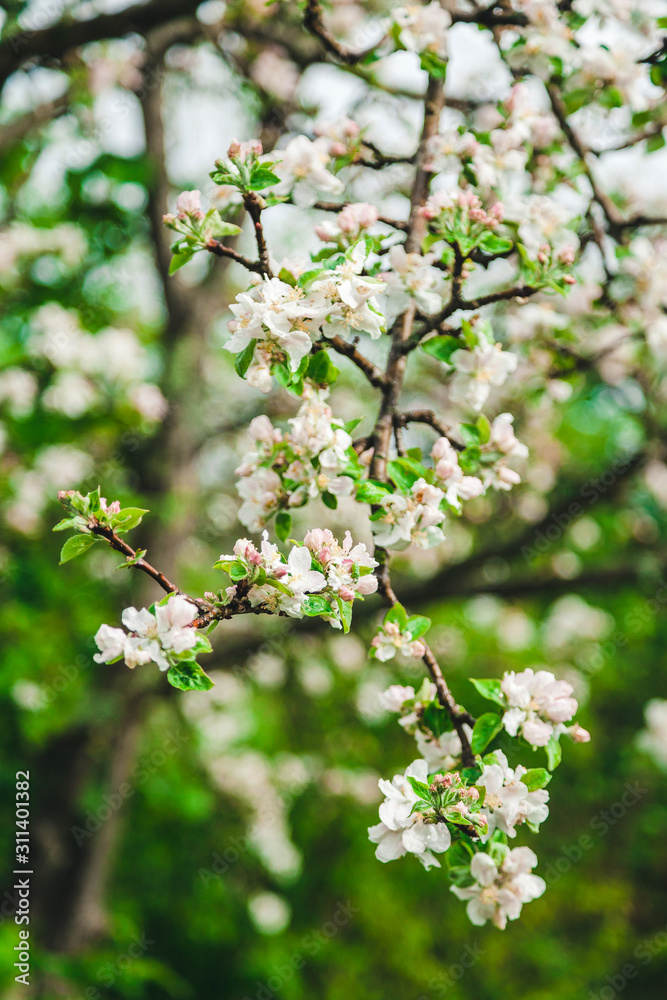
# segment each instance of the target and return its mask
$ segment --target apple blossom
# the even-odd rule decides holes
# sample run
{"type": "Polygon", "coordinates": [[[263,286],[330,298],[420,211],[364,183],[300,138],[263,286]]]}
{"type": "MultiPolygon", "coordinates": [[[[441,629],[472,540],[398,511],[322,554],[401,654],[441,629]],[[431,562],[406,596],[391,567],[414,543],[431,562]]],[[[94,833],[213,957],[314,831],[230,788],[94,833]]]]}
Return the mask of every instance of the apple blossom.
{"type": "Polygon", "coordinates": [[[513,920],[519,917],[523,904],[541,896],[547,887],[545,881],[531,872],[537,863],[537,858],[533,851],[526,847],[517,847],[510,851],[506,848],[498,862],[487,853],[476,853],[470,864],[470,873],[474,883],[468,887],[452,885],[451,890],[458,898],[467,902],[466,910],[471,923],[480,927],[490,920],[500,929],[504,929],[508,919],[513,920]]]}

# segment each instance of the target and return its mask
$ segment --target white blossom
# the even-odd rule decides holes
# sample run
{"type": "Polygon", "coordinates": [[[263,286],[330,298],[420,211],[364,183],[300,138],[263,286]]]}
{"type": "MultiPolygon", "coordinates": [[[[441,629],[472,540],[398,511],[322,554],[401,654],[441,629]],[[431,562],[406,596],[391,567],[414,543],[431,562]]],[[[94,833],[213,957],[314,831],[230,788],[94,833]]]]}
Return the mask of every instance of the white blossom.
{"type": "Polygon", "coordinates": [[[128,667],[133,667],[153,661],[163,670],[167,670],[173,661],[170,654],[181,654],[195,646],[197,641],[197,630],[189,626],[198,614],[196,606],[181,595],[171,595],[165,604],[156,606],[154,613],[147,609],[126,608],[122,614],[122,622],[128,630],[129,634],[120,629],[102,624],[95,637],[100,652],[93,657],[98,662],[109,662],[122,654],[128,667]]]}
{"type": "Polygon", "coordinates": [[[503,716],[503,725],[511,737],[519,734],[534,746],[545,746],[553,735],[563,731],[562,724],[571,719],[577,711],[577,701],[571,697],[573,690],[572,685],[565,681],[556,679],[553,673],[545,670],[535,671],[530,667],[519,673],[512,671],[505,673],[501,682],[501,690],[508,707],[503,716]]]}
{"type": "Polygon", "coordinates": [[[274,189],[277,196],[292,193],[296,203],[304,205],[314,204],[320,193],[339,195],[344,189],[343,182],[327,169],[330,159],[329,140],[323,136],[311,141],[306,136],[300,135],[289,141],[284,150],[272,152],[272,159],[277,159],[272,169],[282,182],[274,189]]]}
{"type": "Polygon", "coordinates": [[[470,870],[475,882],[471,887],[452,886],[451,890],[458,898],[467,902],[466,910],[471,923],[480,927],[490,920],[500,929],[505,929],[507,920],[518,919],[523,904],[540,897],[547,887],[543,879],[530,873],[537,863],[537,858],[533,851],[526,847],[517,847],[505,854],[499,865],[487,853],[476,853],[471,861],[470,870]]]}
{"type": "Polygon", "coordinates": [[[419,53],[430,51],[444,59],[447,54],[447,32],[452,22],[450,15],[437,0],[433,0],[428,6],[414,5],[395,8],[392,13],[393,22],[400,28],[399,40],[406,49],[419,53]]]}
{"type": "Polygon", "coordinates": [[[518,360],[515,354],[503,350],[500,344],[485,344],[476,345],[472,350],[455,350],[451,356],[450,362],[455,371],[450,388],[450,394],[453,401],[465,402],[474,410],[481,410],[489,395],[492,387],[498,387],[505,382],[509,374],[516,369],[518,360]]]}
{"type": "Polygon", "coordinates": [[[433,853],[441,853],[447,850],[451,843],[451,835],[445,823],[426,823],[422,815],[411,811],[418,798],[407,778],[413,777],[422,782],[428,781],[428,766],[425,760],[416,760],[408,767],[403,775],[395,775],[391,782],[381,779],[378,784],[386,799],[379,809],[381,822],[368,830],[370,841],[378,845],[375,854],[378,860],[386,862],[400,858],[409,852],[416,855],[425,868],[440,867],[440,863],[433,853]]]}
{"type": "Polygon", "coordinates": [[[549,810],[547,804],[549,797],[548,793],[544,788],[530,792],[520,778],[527,773],[527,769],[520,764],[514,769],[509,767],[505,754],[501,751],[495,751],[494,755],[496,763],[483,765],[482,774],[475,784],[485,787],[486,793],[482,810],[487,819],[488,829],[487,839],[496,828],[511,838],[516,836],[515,826],[526,822],[536,827],[547,818],[549,810]]]}

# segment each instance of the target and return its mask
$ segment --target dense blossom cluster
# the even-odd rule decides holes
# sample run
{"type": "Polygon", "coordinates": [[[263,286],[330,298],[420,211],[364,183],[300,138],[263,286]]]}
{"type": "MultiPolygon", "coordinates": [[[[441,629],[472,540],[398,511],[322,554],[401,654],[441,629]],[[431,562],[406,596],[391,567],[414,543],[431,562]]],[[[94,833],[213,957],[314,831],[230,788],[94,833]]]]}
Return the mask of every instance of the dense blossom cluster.
{"type": "Polygon", "coordinates": [[[243,503],[238,515],[241,523],[251,530],[262,530],[270,516],[280,509],[299,507],[315,496],[326,493],[336,496],[351,495],[355,481],[346,471],[349,465],[356,474],[353,440],[341,422],[335,419],[327,402],[328,391],[308,389],[304,394],[304,401],[295,417],[289,420],[291,430],[283,432],[275,428],[268,417],[263,415],[253,419],[248,427],[248,434],[254,444],[253,450],[245,455],[242,464],[235,470],[239,478],[237,488],[243,503]]]}
{"type": "Polygon", "coordinates": [[[197,614],[197,607],[180,595],[174,595],[169,597],[164,605],[159,605],[152,610],[144,608],[138,610],[133,607],[126,608],[121,615],[122,621],[128,631],[103,624],[96,633],[95,640],[100,651],[93,657],[97,663],[110,663],[122,658],[131,669],[154,661],[161,670],[166,670],[184,654],[191,653],[201,636],[191,626],[197,614]]]}

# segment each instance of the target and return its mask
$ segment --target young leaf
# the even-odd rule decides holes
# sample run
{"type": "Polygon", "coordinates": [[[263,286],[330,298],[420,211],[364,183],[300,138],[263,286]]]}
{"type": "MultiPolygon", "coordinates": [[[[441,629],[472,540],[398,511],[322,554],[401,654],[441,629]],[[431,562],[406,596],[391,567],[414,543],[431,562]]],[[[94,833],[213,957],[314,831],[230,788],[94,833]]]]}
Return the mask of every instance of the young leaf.
{"type": "Polygon", "coordinates": [[[61,565],[82,554],[90,548],[97,540],[97,536],[90,534],[77,534],[67,539],[61,550],[60,557],[60,565],[61,565]]]}
{"type": "Polygon", "coordinates": [[[173,255],[169,267],[168,275],[172,275],[182,267],[189,262],[196,251],[189,249],[181,250],[173,255]]]}
{"type": "Polygon", "coordinates": [[[141,522],[143,515],[149,512],[149,510],[131,507],[122,510],[112,518],[111,525],[117,533],[121,534],[137,526],[141,522]]]}
{"type": "Polygon", "coordinates": [[[429,803],[431,802],[431,795],[428,784],[425,783],[412,776],[408,776],[408,780],[414,792],[422,799],[429,803]]]}
{"type": "Polygon", "coordinates": [[[420,474],[415,471],[405,459],[397,459],[387,463],[387,474],[396,487],[405,492],[409,492],[413,484],[420,478],[420,474]]]}
{"type": "Polygon", "coordinates": [[[494,713],[486,713],[477,719],[473,731],[471,743],[472,752],[476,755],[481,753],[502,728],[502,720],[500,716],[494,713]]]}
{"type": "Polygon", "coordinates": [[[393,623],[397,624],[400,630],[404,631],[406,627],[408,619],[406,611],[404,607],[399,603],[395,603],[387,612],[384,619],[384,623],[393,623]]]}
{"type": "Polygon", "coordinates": [[[452,354],[463,346],[457,338],[449,335],[432,337],[421,345],[424,352],[432,356],[445,363],[449,363],[452,354]]]}
{"type": "Polygon", "coordinates": [[[249,182],[247,188],[252,191],[257,191],[280,183],[280,178],[269,169],[259,164],[252,169],[249,182]]]}
{"type": "Polygon", "coordinates": [[[407,622],[405,630],[410,636],[413,639],[418,639],[428,631],[431,625],[431,619],[425,616],[416,615],[410,617],[407,622]]]}
{"type": "Polygon", "coordinates": [[[303,600],[302,609],[307,616],[316,616],[322,614],[332,615],[335,611],[329,601],[319,595],[310,595],[303,600]]]}
{"type": "Polygon", "coordinates": [[[238,353],[235,357],[234,366],[237,373],[240,377],[244,378],[248,368],[253,358],[255,346],[257,342],[254,338],[247,345],[242,352],[238,353]]]}
{"type": "Polygon", "coordinates": [[[552,776],[546,768],[533,768],[528,770],[520,777],[521,782],[527,786],[529,792],[544,788],[551,780],[552,776]]]}
{"type": "Polygon", "coordinates": [[[506,704],[501,689],[501,682],[497,679],[489,679],[469,678],[470,682],[483,697],[505,708],[506,704]]]}
{"type": "Polygon", "coordinates": [[[291,533],[292,523],[291,515],[285,511],[279,511],[276,516],[275,523],[275,527],[276,535],[281,542],[285,542],[291,533]]]}
{"type": "Polygon", "coordinates": [[[348,633],[350,630],[352,615],[353,601],[345,601],[341,598],[337,596],[337,601],[340,614],[340,618],[343,628],[344,633],[348,633]]]}
{"type": "Polygon", "coordinates": [[[357,486],[356,495],[357,501],[372,504],[380,503],[385,496],[390,492],[387,487],[381,484],[376,484],[369,481],[364,481],[357,486]]]}
{"type": "Polygon", "coordinates": [[[560,764],[562,757],[562,751],[558,741],[553,735],[547,744],[546,743],[545,749],[547,756],[549,770],[552,771],[560,764]]]}
{"type": "Polygon", "coordinates": [[[167,681],[174,687],[181,690],[188,691],[196,690],[203,691],[208,690],[214,686],[214,682],[210,678],[194,660],[184,660],[170,667],[167,674],[167,681]]]}

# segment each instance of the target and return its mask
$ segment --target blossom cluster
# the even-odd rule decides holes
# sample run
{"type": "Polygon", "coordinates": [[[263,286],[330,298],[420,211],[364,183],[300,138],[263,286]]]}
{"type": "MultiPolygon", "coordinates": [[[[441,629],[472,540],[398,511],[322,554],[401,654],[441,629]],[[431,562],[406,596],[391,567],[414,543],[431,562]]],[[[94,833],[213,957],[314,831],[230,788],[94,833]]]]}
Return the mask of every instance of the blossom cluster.
{"type": "Polygon", "coordinates": [[[228,324],[232,337],[224,344],[227,350],[237,355],[237,370],[254,386],[264,392],[270,391],[274,373],[286,384],[304,374],[313,344],[318,338],[364,332],[376,339],[384,330],[384,320],[377,298],[384,286],[380,279],[363,274],[369,249],[361,239],[337,257],[328,260],[325,267],[313,267],[305,262],[297,269],[282,268],[279,277],[261,279],[247,291],[240,293],[230,308],[235,318],[228,324]]]}
{"type": "Polygon", "coordinates": [[[577,742],[587,742],[591,736],[578,723],[566,728],[565,723],[573,719],[578,707],[576,699],[572,697],[573,689],[571,684],[563,680],[557,680],[551,671],[528,668],[518,673],[511,671],[507,672],[500,681],[476,679],[472,682],[482,694],[503,707],[502,725],[510,736],[520,736],[533,747],[546,747],[556,741],[565,733],[577,742]]]}
{"type": "Polygon", "coordinates": [[[310,498],[324,494],[335,497],[351,495],[355,482],[349,473],[357,474],[356,459],[351,437],[339,420],[335,419],[327,402],[328,390],[305,389],[303,402],[295,417],[289,420],[291,430],[283,432],[274,427],[269,418],[264,415],[254,418],[247,429],[254,446],[253,450],[245,454],[242,464],[235,470],[238,477],[237,489],[243,501],[238,519],[250,530],[259,530],[265,527],[268,518],[279,510],[302,506],[310,498]]]}
{"type": "MultiPolygon", "coordinates": [[[[431,451],[432,467],[426,468],[417,458],[399,459],[389,464],[389,475],[397,489],[362,484],[357,490],[357,498],[376,503],[378,508],[372,517],[375,544],[388,549],[403,549],[412,544],[425,548],[435,547],[445,539],[444,525],[448,515],[460,513],[462,503],[480,496],[489,488],[506,491],[521,481],[519,473],[508,464],[510,460],[524,458],[528,449],[515,437],[512,414],[502,413],[491,422],[481,417],[476,424],[462,424],[459,435],[468,443],[454,446],[448,437],[442,436],[435,441],[431,451]]],[[[459,350],[453,353],[465,356],[472,352],[459,350]]]]}
{"type": "Polygon", "coordinates": [[[215,565],[227,572],[233,582],[226,590],[223,604],[245,596],[251,607],[292,617],[321,616],[336,628],[349,629],[353,601],[376,592],[377,580],[372,571],[378,565],[363,543],[355,544],[348,531],[341,545],[328,529],[313,529],[307,533],[302,546],[293,546],[287,558],[268,539],[268,532],[264,532],[259,549],[248,539],[238,539],[231,554],[222,556],[215,565]]]}
{"type": "MultiPolygon", "coordinates": [[[[124,608],[121,618],[127,630],[102,624],[94,637],[99,650],[93,657],[97,663],[112,663],[122,658],[130,669],[154,661],[163,672],[183,659],[194,659],[195,648],[200,652],[203,636],[190,626],[198,613],[197,607],[181,595],[172,595],[167,598],[165,603],[150,609],[124,608]]],[[[204,648],[210,648],[206,640],[204,648]]]]}
{"type": "Polygon", "coordinates": [[[151,422],[161,421],[166,414],[167,404],[159,388],[151,379],[153,372],[149,353],[131,330],[108,327],[94,334],[81,329],[77,312],[66,310],[53,302],[42,306],[31,315],[31,333],[26,346],[30,362],[38,368],[48,368],[48,384],[40,386],[40,377],[27,366],[8,366],[0,375],[0,407],[4,406],[12,418],[23,419],[29,416],[38,404],[47,411],[75,420],[106,408],[111,404],[134,415],[138,414],[151,422]]]}

